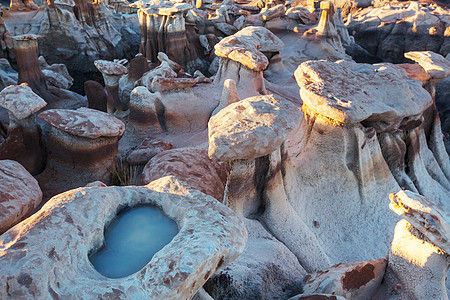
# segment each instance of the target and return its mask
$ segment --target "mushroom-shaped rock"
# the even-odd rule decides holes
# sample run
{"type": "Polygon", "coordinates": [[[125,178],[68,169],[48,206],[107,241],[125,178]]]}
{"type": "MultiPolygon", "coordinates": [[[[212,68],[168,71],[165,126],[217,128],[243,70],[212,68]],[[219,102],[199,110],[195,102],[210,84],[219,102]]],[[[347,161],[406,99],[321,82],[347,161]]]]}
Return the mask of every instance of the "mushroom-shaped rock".
{"type": "Polygon", "coordinates": [[[20,120],[25,119],[29,117],[47,105],[47,104],[43,99],[33,92],[31,88],[25,83],[22,84],[9,86],[4,89],[0,93],[0,106],[6,108],[10,115],[10,119],[15,120],[20,120]]]}
{"type": "Polygon", "coordinates": [[[318,293],[338,295],[348,299],[371,299],[376,293],[382,281],[387,263],[386,259],[378,259],[351,263],[340,263],[326,270],[320,271],[316,273],[307,275],[303,280],[303,293],[310,294],[318,293]]]}
{"type": "Polygon", "coordinates": [[[54,109],[43,112],[38,117],[48,123],[53,127],[72,135],[75,136],[93,139],[101,137],[117,137],[122,135],[125,129],[123,122],[111,115],[88,108],[81,108],[77,110],[54,109]]]}
{"type": "Polygon", "coordinates": [[[360,64],[344,61],[332,62],[320,60],[318,61],[308,61],[301,64],[295,72],[295,77],[300,88],[300,95],[304,104],[310,109],[333,120],[343,123],[356,123],[365,121],[378,131],[391,130],[404,126],[404,122],[424,112],[432,103],[432,98],[422,87],[421,83],[408,77],[402,69],[392,65],[378,65],[360,64]]]}
{"type": "Polygon", "coordinates": [[[404,54],[405,57],[412,60],[416,62],[434,79],[438,79],[442,80],[449,76],[450,76],[450,61],[441,55],[431,51],[412,51],[404,54]]]}
{"type": "Polygon", "coordinates": [[[286,139],[287,133],[296,126],[300,120],[300,111],[295,105],[289,102],[284,102],[278,101],[271,95],[267,95],[248,98],[232,104],[223,109],[217,114],[211,118],[208,124],[209,136],[209,156],[215,160],[224,161],[229,161],[239,159],[252,159],[270,154],[280,147],[281,143],[286,139]]]}
{"type": "Polygon", "coordinates": [[[159,120],[158,113],[161,114],[164,112],[164,108],[161,102],[161,95],[159,92],[155,93],[150,92],[146,87],[138,86],[131,92],[130,99],[130,110],[129,121],[127,131],[132,130],[137,134],[142,133],[142,136],[148,136],[148,134],[157,134],[162,132],[163,130],[159,120]]]}
{"type": "Polygon", "coordinates": [[[25,83],[24,84],[8,86],[0,92],[0,106],[8,109],[9,119],[9,124],[8,135],[5,140],[0,146],[0,159],[10,159],[20,162],[33,176],[39,173],[44,169],[46,152],[40,126],[36,124],[35,117],[35,113],[48,104],[40,97],[25,83]]]}
{"type": "Polygon", "coordinates": [[[27,171],[22,165],[15,161],[9,160],[0,160],[0,234],[1,234],[19,222],[25,217],[26,217],[39,205],[42,199],[42,192],[36,180],[27,171]]]}
{"type": "Polygon", "coordinates": [[[283,42],[275,35],[267,29],[263,27],[249,26],[232,35],[225,38],[214,46],[216,55],[236,61],[254,71],[261,71],[267,68],[269,61],[263,52],[278,52],[282,50],[284,46],[283,42]]]}
{"type": "Polygon", "coordinates": [[[33,298],[38,294],[43,298],[65,298],[74,295],[83,299],[111,298],[128,299],[191,299],[194,295],[214,273],[236,259],[244,249],[247,239],[247,233],[241,220],[228,208],[213,198],[191,188],[173,177],[164,177],[145,186],[125,187],[91,187],[75,189],[56,196],[47,202],[40,211],[8,231],[0,237],[0,298],[6,299],[12,295],[19,295],[25,298],[33,298]],[[88,255],[98,250],[104,241],[104,227],[114,219],[121,208],[139,205],[152,205],[158,207],[171,219],[176,222],[179,228],[178,234],[147,263],[141,270],[122,279],[108,278],[98,273],[89,260],[88,255]]]}
{"type": "Polygon", "coordinates": [[[116,62],[109,61],[103,60],[97,60],[93,63],[102,74],[104,79],[105,85],[108,95],[108,112],[114,113],[116,110],[121,111],[127,110],[126,104],[120,101],[119,92],[119,81],[120,77],[128,72],[127,68],[121,64],[116,62]]]}
{"type": "Polygon", "coordinates": [[[227,179],[227,172],[226,168],[223,164],[210,159],[206,149],[190,148],[182,148],[164,151],[151,159],[145,167],[142,173],[142,184],[144,185],[154,180],[171,175],[188,184],[194,188],[221,201],[223,200],[225,183],[227,179]]]}
{"type": "Polygon", "coordinates": [[[404,219],[397,224],[388,257],[388,264],[385,277],[386,294],[385,298],[395,295],[400,299],[424,299],[428,298],[439,299],[448,299],[445,283],[449,267],[449,245],[450,217],[449,213],[419,194],[409,191],[402,191],[390,195],[390,208],[404,219]]]}
{"type": "Polygon", "coordinates": [[[90,182],[99,180],[109,184],[114,167],[114,163],[118,148],[118,140],[125,130],[124,123],[110,114],[87,108],[81,108],[77,110],[51,109],[39,114],[39,118],[50,124],[52,128],[48,141],[48,149],[49,153],[47,167],[38,179],[43,189],[45,196],[51,196],[68,189],[83,186],[90,182]]]}

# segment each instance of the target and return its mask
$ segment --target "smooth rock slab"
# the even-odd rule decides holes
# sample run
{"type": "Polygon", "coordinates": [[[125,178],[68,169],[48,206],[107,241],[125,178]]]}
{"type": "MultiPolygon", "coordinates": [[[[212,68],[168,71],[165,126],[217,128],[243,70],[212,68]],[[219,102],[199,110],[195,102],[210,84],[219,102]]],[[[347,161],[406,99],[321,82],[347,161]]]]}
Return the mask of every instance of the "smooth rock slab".
{"type": "Polygon", "coordinates": [[[234,103],[226,107],[210,119],[208,124],[209,136],[209,147],[208,154],[212,159],[220,161],[228,161],[238,159],[251,159],[270,154],[278,148],[286,138],[288,133],[301,121],[301,114],[298,107],[290,102],[277,100],[271,95],[250,97],[234,103]]]}
{"type": "Polygon", "coordinates": [[[5,108],[16,118],[20,120],[28,117],[34,113],[38,111],[47,105],[47,104],[41,97],[34,93],[30,87],[25,83],[19,85],[15,85],[9,86],[4,89],[0,92],[0,106],[5,108]]]}
{"type": "Polygon", "coordinates": [[[190,299],[216,271],[237,258],[244,249],[247,238],[245,227],[241,220],[229,209],[211,197],[189,187],[172,177],[164,177],[145,186],[133,187],[103,187],[81,188],[69,191],[54,197],[47,202],[40,211],[17,225],[0,237],[0,298],[55,298],[105,299],[109,298],[128,299],[190,299]],[[99,274],[89,261],[88,256],[102,245],[104,228],[116,215],[117,211],[126,206],[133,207],[140,204],[150,204],[159,207],[178,224],[180,231],[168,245],[154,255],[151,261],[140,271],[120,280],[107,278],[99,274]]]}
{"type": "Polygon", "coordinates": [[[53,126],[63,131],[76,136],[84,137],[94,139],[100,137],[114,137],[122,135],[125,129],[125,126],[122,121],[111,115],[97,110],[82,107],[76,110],[60,109],[51,109],[39,114],[38,117],[53,126]]]}
{"type": "Polygon", "coordinates": [[[450,75],[450,61],[441,55],[430,51],[413,51],[405,53],[405,57],[412,60],[417,62],[430,76],[436,79],[444,79],[450,75]]]}
{"type": "Polygon", "coordinates": [[[342,123],[357,123],[365,120],[370,121],[381,121],[392,127],[398,126],[404,118],[419,115],[433,103],[431,97],[419,81],[409,78],[404,70],[393,65],[384,64],[372,65],[344,61],[332,62],[321,60],[317,61],[308,61],[301,64],[297,69],[294,74],[300,89],[300,95],[305,105],[322,115],[342,123]]]}
{"type": "Polygon", "coordinates": [[[38,206],[42,199],[42,192],[37,182],[25,168],[16,161],[8,160],[0,160],[0,234],[6,231],[18,222],[24,217],[29,214],[38,206]]]}

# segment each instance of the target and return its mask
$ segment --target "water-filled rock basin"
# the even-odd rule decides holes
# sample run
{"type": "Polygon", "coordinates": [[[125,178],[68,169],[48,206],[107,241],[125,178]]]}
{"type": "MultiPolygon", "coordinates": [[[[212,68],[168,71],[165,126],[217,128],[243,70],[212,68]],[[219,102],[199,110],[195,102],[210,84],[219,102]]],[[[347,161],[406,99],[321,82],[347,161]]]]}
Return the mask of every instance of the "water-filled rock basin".
{"type": "Polygon", "coordinates": [[[179,231],[176,222],[166,216],[162,210],[154,206],[148,205],[144,205],[121,211],[105,229],[105,243],[98,251],[90,255],[89,259],[99,273],[110,278],[119,278],[127,276],[139,271],[150,261],[154,254],[170,243],[173,238],[179,231]]]}

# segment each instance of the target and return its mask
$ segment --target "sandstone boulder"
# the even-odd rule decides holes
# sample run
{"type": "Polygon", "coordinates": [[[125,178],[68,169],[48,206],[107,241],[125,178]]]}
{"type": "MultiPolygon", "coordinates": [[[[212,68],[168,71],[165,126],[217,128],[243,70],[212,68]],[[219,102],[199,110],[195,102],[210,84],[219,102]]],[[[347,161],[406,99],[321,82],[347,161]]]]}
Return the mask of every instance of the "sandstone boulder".
{"type": "Polygon", "coordinates": [[[162,140],[154,138],[149,137],[144,139],[140,145],[133,149],[127,156],[127,162],[130,164],[145,164],[151,159],[155,156],[164,151],[172,149],[173,147],[172,143],[162,140]]]}
{"type": "Polygon", "coordinates": [[[42,199],[42,192],[37,182],[25,168],[17,162],[10,160],[0,160],[0,234],[1,234],[19,222],[25,217],[29,216],[32,212],[40,203],[42,199]]]}
{"type": "Polygon", "coordinates": [[[409,78],[403,70],[391,65],[380,65],[358,64],[353,62],[341,61],[336,63],[324,61],[309,61],[300,65],[296,71],[295,76],[300,87],[300,94],[305,105],[319,113],[333,120],[344,123],[354,123],[365,121],[369,123],[378,130],[390,130],[403,126],[413,117],[419,115],[432,104],[431,96],[423,89],[421,83],[409,78]],[[377,120],[382,120],[384,124],[378,124],[377,120]],[[372,101],[375,97],[378,101],[372,101]]]}
{"type": "Polygon", "coordinates": [[[223,200],[224,189],[227,177],[227,171],[225,166],[221,163],[211,160],[208,156],[207,150],[196,148],[182,148],[164,151],[152,158],[146,165],[142,174],[142,184],[147,184],[152,181],[162,177],[171,175],[188,184],[194,188],[221,201],[223,200]]]}
{"type": "Polygon", "coordinates": [[[234,103],[228,106],[211,118],[208,124],[209,136],[209,156],[215,160],[224,161],[228,161],[238,159],[252,159],[269,154],[277,149],[286,138],[288,132],[296,126],[300,120],[300,110],[294,105],[285,101],[279,101],[269,94],[268,96],[258,96],[245,99],[234,103]]]}

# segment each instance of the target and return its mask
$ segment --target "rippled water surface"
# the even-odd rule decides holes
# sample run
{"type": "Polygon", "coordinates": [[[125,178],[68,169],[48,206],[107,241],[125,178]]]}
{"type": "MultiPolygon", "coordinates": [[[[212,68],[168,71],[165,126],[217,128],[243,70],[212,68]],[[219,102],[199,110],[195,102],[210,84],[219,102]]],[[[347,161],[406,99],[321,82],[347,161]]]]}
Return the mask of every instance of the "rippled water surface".
{"type": "Polygon", "coordinates": [[[90,260],[99,273],[111,278],[118,278],[130,275],[142,269],[151,259],[153,255],[169,243],[178,232],[178,228],[176,223],[165,215],[161,209],[153,206],[139,206],[119,213],[117,216],[105,230],[105,245],[95,253],[89,257],[90,260]]]}

